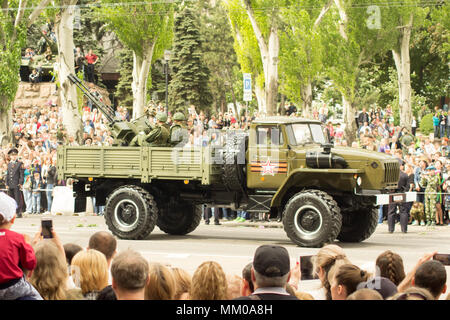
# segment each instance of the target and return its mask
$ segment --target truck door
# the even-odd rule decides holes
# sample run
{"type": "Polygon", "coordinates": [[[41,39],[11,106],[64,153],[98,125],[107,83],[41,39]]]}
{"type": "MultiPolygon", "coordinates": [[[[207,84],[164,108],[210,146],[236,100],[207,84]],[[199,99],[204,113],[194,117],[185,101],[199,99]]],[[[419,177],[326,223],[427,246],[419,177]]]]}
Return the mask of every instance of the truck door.
{"type": "Polygon", "coordinates": [[[274,125],[264,125],[256,125],[253,134],[253,138],[249,145],[249,160],[247,166],[247,184],[248,188],[263,189],[272,189],[276,190],[283,182],[287,176],[288,172],[288,155],[287,140],[282,126],[274,125]]]}

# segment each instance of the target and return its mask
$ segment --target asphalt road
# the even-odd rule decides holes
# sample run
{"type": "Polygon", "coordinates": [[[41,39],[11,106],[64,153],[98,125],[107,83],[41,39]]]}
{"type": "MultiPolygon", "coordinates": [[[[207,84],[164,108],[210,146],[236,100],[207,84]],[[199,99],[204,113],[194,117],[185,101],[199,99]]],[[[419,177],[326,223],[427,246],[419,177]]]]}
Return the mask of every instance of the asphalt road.
{"type": "MultiPolygon", "coordinates": [[[[275,244],[285,246],[290,254],[292,267],[301,255],[314,255],[319,248],[301,248],[292,243],[287,236],[279,223],[273,222],[240,223],[221,221],[223,225],[205,225],[203,220],[201,224],[192,234],[184,236],[170,236],[155,228],[149,240],[134,241],[128,240],[118,240],[118,251],[131,248],[140,252],[150,261],[159,262],[183,268],[192,274],[202,262],[212,260],[220,263],[227,274],[234,274],[241,275],[242,268],[251,261],[255,250],[261,244],[275,244]]],[[[388,233],[387,224],[378,225],[376,232],[366,241],[359,243],[335,243],[343,248],[352,263],[371,271],[378,255],[388,249],[402,255],[406,271],[413,267],[419,258],[428,252],[450,253],[450,226],[437,226],[433,227],[409,226],[407,234],[401,234],[399,224],[393,234],[388,233]]],[[[103,217],[93,216],[51,216],[54,221],[54,229],[58,232],[63,244],[71,242],[86,247],[90,236],[97,231],[108,230],[103,217]]],[[[30,215],[17,220],[11,229],[17,232],[25,233],[32,237],[39,229],[41,219],[44,215],[30,215]]],[[[449,276],[450,267],[446,267],[449,276]]],[[[450,279],[446,284],[450,287],[450,279]]]]}

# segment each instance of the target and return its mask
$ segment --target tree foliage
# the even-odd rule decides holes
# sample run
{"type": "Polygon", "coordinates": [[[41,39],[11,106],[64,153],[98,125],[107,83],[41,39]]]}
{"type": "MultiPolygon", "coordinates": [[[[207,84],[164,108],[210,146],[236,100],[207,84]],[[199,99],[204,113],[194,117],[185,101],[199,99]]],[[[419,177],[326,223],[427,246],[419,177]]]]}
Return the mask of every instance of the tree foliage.
{"type": "Polygon", "coordinates": [[[170,64],[172,71],[172,79],[169,88],[169,101],[170,109],[174,110],[187,107],[192,105],[203,110],[211,106],[212,100],[212,96],[208,86],[210,74],[208,69],[203,60],[202,52],[204,40],[201,35],[198,15],[189,4],[182,7],[180,11],[176,16],[174,26],[173,56],[171,59],[170,64]]]}
{"type": "Polygon", "coordinates": [[[236,54],[233,47],[233,36],[230,24],[224,7],[222,1],[219,1],[213,5],[210,1],[204,0],[200,0],[198,4],[200,14],[200,30],[201,36],[204,40],[203,47],[203,60],[210,72],[209,83],[209,90],[211,91],[213,99],[213,107],[216,111],[224,108],[227,102],[236,102],[236,93],[233,84],[242,79],[242,76],[236,71],[239,67],[236,54]]]}
{"type": "Polygon", "coordinates": [[[313,81],[317,79],[322,71],[323,47],[321,41],[321,34],[314,25],[320,13],[320,7],[316,7],[325,1],[321,1],[301,0],[287,7],[280,12],[284,22],[281,33],[280,71],[281,91],[291,100],[298,104],[303,101],[302,92],[307,85],[311,85],[313,81]]]}

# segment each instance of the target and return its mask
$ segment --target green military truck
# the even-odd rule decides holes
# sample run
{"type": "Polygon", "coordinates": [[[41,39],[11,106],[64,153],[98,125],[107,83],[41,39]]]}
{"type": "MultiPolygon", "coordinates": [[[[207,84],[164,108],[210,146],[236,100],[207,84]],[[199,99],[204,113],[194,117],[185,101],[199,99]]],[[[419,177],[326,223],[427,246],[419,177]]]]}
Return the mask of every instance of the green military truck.
{"type": "Polygon", "coordinates": [[[270,212],[281,219],[287,236],[297,245],[305,247],[320,247],[337,239],[346,242],[360,242],[368,238],[377,229],[378,205],[415,200],[415,193],[395,193],[399,178],[399,163],[396,158],[386,154],[345,147],[334,147],[329,144],[319,121],[290,117],[269,117],[254,120],[248,132],[227,131],[206,147],[139,147],[123,146],[99,147],[83,147],[61,146],[58,150],[58,179],[74,178],[73,190],[75,197],[76,211],[83,211],[87,197],[95,197],[97,205],[105,205],[105,218],[110,231],[121,239],[146,239],[157,225],[165,233],[176,235],[185,235],[195,230],[202,220],[202,205],[224,207],[251,212],[270,212]]]}

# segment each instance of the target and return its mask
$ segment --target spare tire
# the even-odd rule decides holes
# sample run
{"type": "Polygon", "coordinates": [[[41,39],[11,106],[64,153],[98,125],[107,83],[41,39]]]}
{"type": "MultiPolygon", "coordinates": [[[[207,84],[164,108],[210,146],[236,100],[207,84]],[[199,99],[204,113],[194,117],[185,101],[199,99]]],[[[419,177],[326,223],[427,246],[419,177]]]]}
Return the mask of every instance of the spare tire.
{"type": "Polygon", "coordinates": [[[223,154],[223,171],[222,180],[226,188],[232,191],[241,191],[245,186],[245,164],[245,153],[247,148],[248,134],[243,132],[232,132],[227,134],[223,154]]]}

